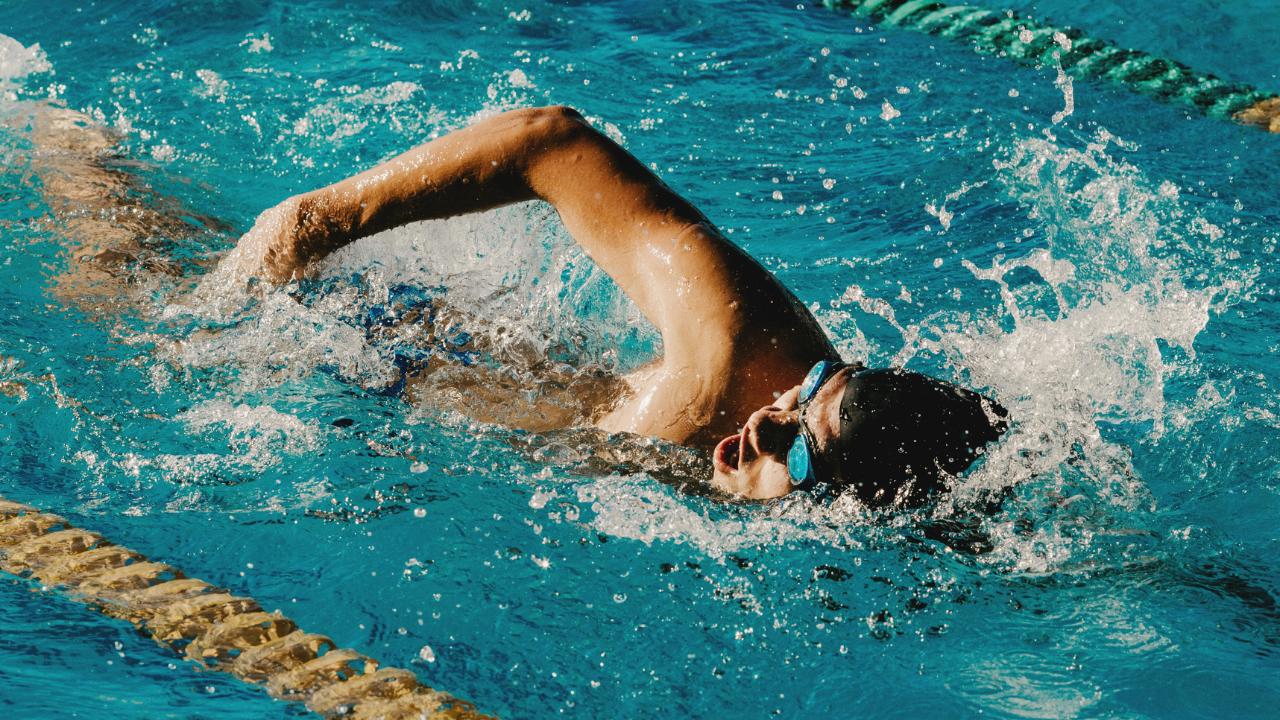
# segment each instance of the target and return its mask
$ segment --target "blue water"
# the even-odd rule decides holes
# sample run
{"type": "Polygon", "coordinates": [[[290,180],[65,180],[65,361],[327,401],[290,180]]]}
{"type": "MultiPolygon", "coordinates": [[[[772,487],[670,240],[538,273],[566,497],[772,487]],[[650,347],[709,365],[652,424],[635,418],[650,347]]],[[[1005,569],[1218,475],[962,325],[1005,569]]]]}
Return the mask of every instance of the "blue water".
{"type": "MultiPolygon", "coordinates": [[[[0,117],[46,102],[80,110],[120,136],[115,165],[135,178],[135,201],[169,215],[221,220],[151,233],[194,280],[149,275],[107,291],[117,302],[68,298],[57,283],[70,266],[67,210],[53,211],[28,128],[4,124],[0,252],[0,496],[41,505],[135,549],[282,610],[301,624],[507,717],[1271,717],[1280,702],[1280,401],[1280,304],[1276,300],[1280,139],[1091,83],[1074,83],[1070,114],[1054,68],[1024,69],[927,36],[875,28],[796,2],[213,2],[9,1],[0,6],[0,32],[12,38],[0,67],[0,117]],[[547,103],[573,104],[654,168],[810,304],[848,358],[906,365],[991,392],[1014,413],[1016,428],[944,505],[919,514],[877,516],[843,503],[725,504],[681,493],[634,465],[595,461],[598,439],[515,434],[397,394],[397,352],[450,353],[367,329],[395,284],[457,302],[489,320],[459,331],[509,338],[561,362],[633,368],[655,352],[654,333],[572,246],[545,207],[529,206],[393,231],[339,255],[299,303],[283,292],[256,298],[197,287],[199,272],[232,246],[259,212],[290,195],[331,182],[488,112],[547,103]],[[966,502],[1007,493],[994,514],[973,514],[966,502]],[[973,528],[944,538],[935,531],[945,520],[973,528]]],[[[127,626],[22,580],[0,577],[0,707],[13,717],[286,718],[303,712],[223,675],[200,672],[127,626]]],[[[1051,1],[1007,6],[1264,87],[1280,88],[1280,12],[1271,0],[1129,2],[1124,7],[1051,1]]],[[[655,450],[619,450],[652,462],[655,450]]]]}

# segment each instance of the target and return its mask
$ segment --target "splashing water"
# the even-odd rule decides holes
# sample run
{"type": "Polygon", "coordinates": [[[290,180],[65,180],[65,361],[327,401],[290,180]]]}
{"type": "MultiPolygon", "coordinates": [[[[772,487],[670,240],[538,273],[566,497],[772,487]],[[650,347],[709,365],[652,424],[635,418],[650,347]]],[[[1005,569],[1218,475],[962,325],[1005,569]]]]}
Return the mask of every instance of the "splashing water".
{"type": "MultiPolygon", "coordinates": [[[[1112,155],[1133,147],[1102,130],[1080,148],[1047,138],[1020,138],[994,161],[995,182],[973,179],[945,197],[954,203],[972,191],[997,191],[1017,202],[1046,244],[1017,257],[998,253],[985,268],[966,258],[961,263],[974,278],[995,288],[1000,302],[978,321],[942,312],[913,323],[897,317],[893,304],[851,284],[822,315],[845,353],[863,357],[873,348],[846,308],[880,318],[900,336],[900,348],[889,353],[892,364],[910,364],[915,358],[941,357],[967,385],[987,389],[1013,412],[1015,429],[932,515],[941,519],[1016,493],[1003,512],[984,524],[994,549],[987,561],[1003,569],[1044,574],[1093,562],[1109,525],[1138,522],[1154,508],[1152,498],[1117,427],[1159,438],[1178,409],[1169,407],[1163,391],[1170,378],[1196,373],[1194,344],[1213,314],[1249,295],[1250,275],[1187,281],[1186,255],[1199,258],[1192,241],[1212,223],[1183,209],[1173,184],[1151,184],[1137,168],[1112,155]],[[1086,504],[1095,529],[1080,533],[1080,508],[1086,504]],[[1030,511],[1042,526],[1028,539],[1023,518],[1030,511]]],[[[172,362],[191,369],[241,365],[238,381],[245,387],[265,387],[330,367],[344,380],[379,389],[396,383],[395,355],[406,335],[369,336],[365,318],[405,285],[430,289],[453,304],[475,309],[465,331],[489,337],[494,360],[520,374],[538,357],[555,355],[577,363],[605,362],[612,369],[642,361],[641,344],[623,359],[597,339],[650,333],[632,306],[576,250],[543,210],[528,206],[393,230],[359,242],[322,263],[312,296],[301,302],[286,293],[254,294],[248,282],[280,220],[269,210],[193,294],[204,321],[230,325],[213,332],[197,331],[168,351],[172,362]]],[[[791,503],[784,512],[770,511],[717,520],[687,506],[688,501],[629,477],[607,476],[578,490],[578,500],[592,509],[592,526],[613,535],[651,542],[687,542],[713,557],[785,543],[818,541],[858,548],[857,535],[875,522],[853,504],[791,503]]],[[[534,457],[569,469],[578,463],[542,451],[534,457]]]]}
{"type": "Polygon", "coordinates": [[[44,52],[38,43],[27,46],[6,35],[0,34],[0,96],[11,103],[17,99],[16,91],[21,87],[21,82],[29,76],[50,72],[52,68],[44,52]]]}
{"type": "MultiPolygon", "coordinates": [[[[1280,694],[1273,680],[1279,621],[1274,610],[1275,427],[1273,216],[1259,187],[1273,154],[1253,136],[1231,136],[1104,90],[981,58],[926,41],[787,8],[753,13],[715,1],[637,17],[614,2],[508,8],[390,3],[374,9],[284,3],[102,11],[93,5],[40,25],[4,7],[18,45],[0,47],[0,84],[21,103],[64,101],[119,137],[99,162],[137,177],[138,207],[228,219],[196,236],[157,230],[149,245],[203,272],[195,279],[139,277],[117,290],[132,310],[84,318],[45,291],[69,258],[39,178],[20,161],[5,170],[17,201],[0,208],[0,417],[2,494],[32,499],[216,582],[247,591],[353,646],[407,666],[502,716],[707,714],[991,716],[1263,716],[1280,694]],[[736,504],[696,493],[706,460],[688,449],[585,429],[525,432],[475,420],[450,402],[412,405],[406,380],[425,365],[531,396],[587,378],[625,373],[661,353],[657,335],[538,203],[397,229],[353,244],[289,287],[269,290],[250,279],[275,231],[280,200],[346,176],[477,117],[519,105],[573,103],[694,202],[813,308],[846,358],[912,367],[988,393],[1010,409],[1015,426],[938,505],[914,513],[871,513],[848,498],[736,504]]],[[[244,690],[202,677],[193,690],[149,644],[16,585],[1,584],[6,667],[14,669],[16,713],[156,716],[177,705],[219,717],[283,717],[286,711],[244,690]],[[74,659],[45,650],[84,647],[74,659]]],[[[1185,50],[1244,52],[1250,44],[1226,23],[1185,50]]],[[[0,129],[6,158],[30,156],[31,134],[21,122],[0,129]]],[[[438,385],[437,397],[475,403],[475,395],[438,385]]],[[[1085,22],[1110,17],[1076,4],[1085,22]]],[[[0,116],[19,116],[6,93],[0,116]]]]}

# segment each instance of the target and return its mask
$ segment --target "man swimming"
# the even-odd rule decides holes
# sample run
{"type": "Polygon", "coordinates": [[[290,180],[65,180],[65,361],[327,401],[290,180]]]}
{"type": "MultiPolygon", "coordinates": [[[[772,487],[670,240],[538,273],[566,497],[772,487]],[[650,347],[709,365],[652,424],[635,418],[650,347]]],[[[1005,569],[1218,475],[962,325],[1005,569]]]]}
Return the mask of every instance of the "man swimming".
{"type": "Polygon", "coordinates": [[[254,258],[250,273],[272,283],[302,279],[315,262],[356,239],[411,222],[448,217],[539,198],[553,205],[572,237],[637,305],[661,333],[664,350],[661,360],[627,377],[625,394],[592,408],[593,424],[606,431],[636,433],[711,451],[714,488],[740,498],[778,498],[800,487],[853,492],[871,505],[916,505],[945,486],[947,479],[963,471],[1006,426],[1002,408],[977,394],[909,371],[844,364],[810,312],[769,272],[726,238],[697,210],[616,143],[592,129],[580,114],[563,106],[510,111],[439,138],[339,183],[291,198],[265,213],[236,251],[254,258]]]}

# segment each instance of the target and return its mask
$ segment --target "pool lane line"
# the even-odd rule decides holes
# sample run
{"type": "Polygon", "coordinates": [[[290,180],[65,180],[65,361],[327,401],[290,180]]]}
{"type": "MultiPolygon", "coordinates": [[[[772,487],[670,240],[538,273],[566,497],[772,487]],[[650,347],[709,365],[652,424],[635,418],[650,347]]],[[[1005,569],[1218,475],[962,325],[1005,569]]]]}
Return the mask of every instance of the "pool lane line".
{"type": "Polygon", "coordinates": [[[1229,82],[1208,73],[1199,72],[1178,61],[1153,55],[1144,51],[1121,48],[1108,41],[1088,36],[1076,28],[1053,26],[1016,13],[924,0],[821,0],[830,9],[845,10],[883,26],[900,27],[970,44],[978,52],[1006,57],[1024,65],[1060,66],[1067,75],[1081,80],[1105,80],[1161,101],[1192,108],[1210,117],[1229,120],[1280,134],[1280,94],[1263,91],[1247,84],[1229,82]]]}
{"type": "Polygon", "coordinates": [[[274,698],[302,703],[321,716],[369,720],[449,719],[478,720],[491,717],[479,714],[471,704],[424,685],[408,670],[381,666],[374,660],[351,649],[340,648],[327,636],[306,632],[278,611],[266,612],[254,599],[235,595],[111,542],[98,534],[72,526],[65,518],[0,497],[0,570],[64,590],[71,597],[94,607],[106,615],[130,622],[157,641],[206,669],[226,672],[248,683],[263,685],[274,698]]]}

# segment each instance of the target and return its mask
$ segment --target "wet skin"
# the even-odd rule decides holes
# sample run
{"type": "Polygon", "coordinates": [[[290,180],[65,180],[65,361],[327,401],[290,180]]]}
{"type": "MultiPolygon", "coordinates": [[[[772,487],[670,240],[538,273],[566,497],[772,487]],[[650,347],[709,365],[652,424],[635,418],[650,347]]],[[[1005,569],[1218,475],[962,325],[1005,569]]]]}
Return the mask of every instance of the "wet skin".
{"type": "MultiPolygon", "coordinates": [[[[538,199],[551,203],[574,240],[609,274],[662,334],[664,353],[660,361],[626,378],[626,393],[590,410],[597,428],[652,436],[714,452],[716,487],[746,498],[778,497],[791,491],[785,476],[785,448],[795,436],[795,386],[816,361],[840,359],[810,312],[766,269],[721,234],[705,216],[616,143],[593,129],[577,112],[560,106],[512,111],[485,120],[432,141],[341,182],[288,199],[266,212],[237,249],[237,263],[251,257],[250,274],[277,283],[305,276],[319,259],[359,238],[407,223],[480,211],[515,202],[538,199]],[[737,436],[737,462],[726,460],[729,446],[737,436]]],[[[831,415],[844,382],[837,377],[816,400],[807,416],[820,448],[836,430],[831,415]]]]}
{"type": "Polygon", "coordinates": [[[851,366],[842,369],[830,377],[819,389],[801,414],[798,401],[801,386],[796,385],[779,396],[774,403],[753,412],[740,432],[726,437],[717,444],[712,454],[714,469],[712,484],[719,490],[744,498],[763,499],[783,496],[791,491],[791,482],[787,467],[787,455],[799,431],[799,423],[803,420],[816,446],[812,451],[818,467],[834,467],[833,445],[840,428],[840,404],[851,374],[859,367],[851,366]]]}

